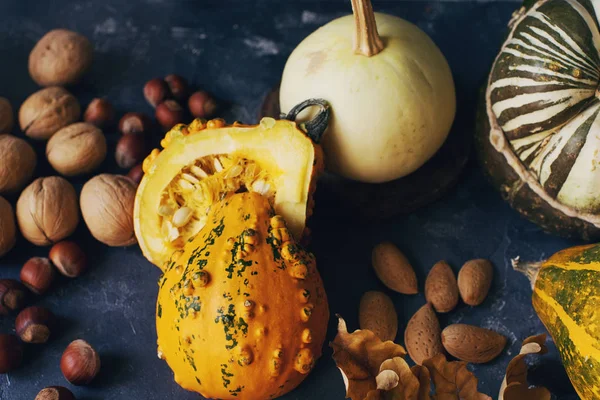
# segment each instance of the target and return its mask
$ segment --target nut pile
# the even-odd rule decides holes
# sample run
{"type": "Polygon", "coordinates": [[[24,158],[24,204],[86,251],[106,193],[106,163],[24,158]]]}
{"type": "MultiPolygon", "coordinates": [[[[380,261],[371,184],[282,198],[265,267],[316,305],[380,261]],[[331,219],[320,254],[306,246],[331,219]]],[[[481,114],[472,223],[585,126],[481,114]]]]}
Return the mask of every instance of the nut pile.
{"type": "MultiPolygon", "coordinates": [[[[452,311],[457,305],[460,297],[467,305],[474,306],[480,305],[485,299],[490,289],[493,275],[493,267],[488,260],[479,259],[466,262],[461,269],[457,279],[449,265],[444,261],[437,262],[429,272],[425,284],[426,303],[411,317],[404,332],[404,342],[408,353],[415,363],[419,364],[445,351],[458,359],[473,363],[486,363],[498,356],[506,345],[506,337],[487,329],[463,324],[453,324],[442,330],[436,313],[446,313],[452,311]]],[[[397,292],[405,294],[416,294],[418,290],[416,275],[408,260],[397,247],[386,241],[374,247],[372,255],[372,263],[376,274],[385,286],[397,292]]],[[[395,340],[398,324],[397,314],[390,298],[384,293],[372,291],[364,294],[359,307],[359,320],[361,329],[371,330],[382,340],[395,340]]]]}
{"type": "MultiPolygon", "coordinates": [[[[58,273],[70,278],[78,277],[86,270],[87,264],[85,253],[75,242],[61,241],[51,247],[48,257],[32,257],[21,268],[20,281],[9,279],[0,279],[0,315],[8,315],[18,313],[15,320],[15,335],[0,334],[0,373],[7,373],[19,367],[23,361],[24,345],[46,343],[56,332],[57,318],[53,312],[46,308],[38,306],[25,307],[33,295],[43,295],[50,290],[58,273]]],[[[62,373],[69,382],[75,385],[89,384],[100,370],[100,360],[97,352],[84,340],[75,340],[65,350],[62,356],[60,365],[62,373]]],[[[57,395],[74,397],[68,389],[60,387],[50,387],[41,391],[37,398],[53,398],[46,396],[57,395]]]]}
{"type": "Polygon", "coordinates": [[[170,74],[163,79],[159,78],[154,78],[146,83],[143,90],[144,96],[149,104],[155,108],[155,116],[160,125],[167,130],[171,128],[175,125],[183,122],[186,115],[182,104],[187,103],[188,109],[193,118],[209,119],[216,113],[218,106],[216,101],[210,94],[205,91],[197,91],[191,94],[188,83],[180,76],[174,74],[170,74]]]}
{"type": "MultiPolygon", "coordinates": [[[[22,365],[24,346],[46,343],[57,333],[57,318],[50,309],[34,305],[27,307],[33,297],[48,294],[60,275],[70,278],[80,277],[87,269],[87,256],[78,244],[68,239],[77,228],[81,215],[93,237],[110,246],[128,246],[136,243],[133,226],[133,205],[137,186],[143,177],[142,161],[148,156],[155,122],[143,113],[127,111],[116,125],[117,111],[106,98],[94,98],[83,111],[81,103],[66,87],[77,84],[91,68],[93,57],[93,45],[84,35],[64,29],[55,29],[43,36],[31,51],[28,66],[30,76],[41,88],[26,99],[18,109],[17,125],[23,137],[11,136],[15,123],[15,110],[7,98],[0,97],[0,258],[9,252],[17,242],[18,230],[25,239],[38,246],[51,246],[46,257],[32,257],[23,264],[20,273],[20,281],[0,278],[0,315],[15,315],[15,335],[0,333],[0,373],[8,372],[22,365]],[[66,178],[89,175],[100,170],[110,149],[104,131],[116,128],[121,134],[114,148],[115,163],[127,172],[126,176],[102,173],[88,178],[79,197],[74,187],[66,178]],[[28,141],[46,141],[45,157],[58,176],[36,176],[37,154],[28,141]]],[[[160,126],[167,130],[192,115],[199,118],[211,118],[217,110],[217,103],[206,91],[193,92],[185,79],[174,73],[162,79],[151,79],[143,89],[144,97],[155,109],[155,116],[160,126]]],[[[79,339],[72,342],[65,350],[60,361],[60,368],[69,383],[82,386],[91,382],[100,370],[100,356],[89,343],[79,339]]],[[[39,392],[35,400],[71,400],[76,398],[69,389],[61,386],[50,386],[39,392]]],[[[183,228],[192,218],[191,209],[181,206],[169,213],[174,229],[183,228]]],[[[237,166],[222,165],[217,157],[210,163],[232,177],[237,166]]],[[[215,173],[210,171],[194,179],[193,185],[215,173]]]]}

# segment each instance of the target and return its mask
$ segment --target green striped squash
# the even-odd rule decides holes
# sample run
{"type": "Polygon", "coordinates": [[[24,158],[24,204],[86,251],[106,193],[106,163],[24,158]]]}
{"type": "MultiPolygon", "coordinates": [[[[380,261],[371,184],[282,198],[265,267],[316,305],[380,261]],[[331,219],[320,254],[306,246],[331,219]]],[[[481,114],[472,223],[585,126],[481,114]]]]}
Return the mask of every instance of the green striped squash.
{"type": "Polygon", "coordinates": [[[600,244],[568,248],[559,252],[543,263],[523,263],[513,262],[514,268],[527,274],[532,283],[533,291],[532,302],[535,310],[551,335],[560,353],[563,363],[571,381],[581,399],[586,400],[600,400],[600,244]]]}
{"type": "Polygon", "coordinates": [[[541,0],[523,7],[516,12],[509,24],[509,33],[491,69],[478,118],[477,139],[480,157],[486,170],[507,201],[525,216],[549,231],[567,236],[579,236],[589,240],[600,237],[600,102],[598,98],[598,86],[600,78],[600,0],[541,0]]]}

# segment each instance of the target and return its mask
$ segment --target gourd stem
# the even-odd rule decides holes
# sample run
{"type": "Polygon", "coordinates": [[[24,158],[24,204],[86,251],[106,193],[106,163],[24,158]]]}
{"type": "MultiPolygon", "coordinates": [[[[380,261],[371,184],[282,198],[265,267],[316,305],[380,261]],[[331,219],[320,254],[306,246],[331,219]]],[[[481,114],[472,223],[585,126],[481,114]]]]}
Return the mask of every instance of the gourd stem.
{"type": "Polygon", "coordinates": [[[520,262],[519,256],[511,260],[511,262],[513,269],[526,275],[530,282],[533,290],[540,269],[544,262],[545,261],[531,262],[520,262]]]}
{"type": "Polygon", "coordinates": [[[331,108],[328,102],[323,99],[309,99],[297,105],[290,110],[287,115],[282,113],[281,118],[295,122],[298,115],[307,108],[315,106],[318,106],[320,109],[316,116],[310,120],[299,124],[300,128],[303,129],[306,133],[315,143],[319,143],[328,126],[331,114],[331,108]]]}
{"type": "Polygon", "coordinates": [[[374,12],[372,7],[371,0],[351,0],[355,22],[354,52],[369,57],[373,56],[381,52],[384,48],[384,44],[378,32],[374,12]]]}

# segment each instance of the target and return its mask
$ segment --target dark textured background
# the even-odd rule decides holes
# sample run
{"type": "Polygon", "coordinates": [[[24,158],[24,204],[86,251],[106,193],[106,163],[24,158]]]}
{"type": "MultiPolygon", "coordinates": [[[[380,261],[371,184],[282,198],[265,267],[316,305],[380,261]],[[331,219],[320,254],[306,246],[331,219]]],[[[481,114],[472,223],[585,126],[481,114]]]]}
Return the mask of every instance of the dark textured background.
{"type": "MultiPolygon", "coordinates": [[[[287,56],[303,37],[331,19],[351,12],[348,0],[169,1],[145,0],[64,1],[2,0],[0,6],[0,95],[8,98],[16,107],[37,88],[27,74],[27,56],[36,41],[49,29],[60,27],[76,30],[88,36],[95,45],[95,63],[83,83],[72,89],[85,107],[92,97],[105,96],[122,112],[133,110],[151,112],[142,95],[142,86],[148,79],[174,72],[186,76],[194,84],[210,90],[228,103],[224,116],[228,119],[254,122],[264,95],[278,81],[287,56]]],[[[343,314],[351,329],[357,328],[358,299],[366,290],[379,289],[391,295],[399,313],[401,332],[412,314],[424,303],[423,295],[409,297],[390,292],[378,282],[370,266],[371,246],[386,239],[395,242],[413,262],[421,285],[430,267],[438,260],[447,259],[456,271],[468,259],[484,257],[492,260],[496,269],[491,293],[483,305],[474,309],[461,304],[452,314],[441,316],[442,324],[461,322],[481,325],[507,335],[510,343],[503,355],[490,364],[474,367],[482,391],[496,398],[505,367],[525,337],[545,331],[530,304],[530,288],[526,279],[511,269],[509,259],[519,254],[523,259],[541,259],[574,243],[547,235],[512,211],[484,180],[477,164],[471,161],[456,188],[442,200],[415,213],[379,221],[364,221],[345,207],[345,199],[332,195],[325,184],[321,184],[313,226],[314,238],[311,249],[315,252],[329,297],[331,312],[343,314]]],[[[32,400],[42,387],[59,384],[67,385],[58,367],[61,352],[72,339],[85,338],[101,353],[103,367],[100,375],[90,387],[72,389],[79,399],[193,399],[198,397],[177,387],[166,364],[156,358],[154,315],[159,270],[151,266],[136,248],[108,248],[94,241],[82,222],[74,238],[85,248],[91,263],[89,272],[77,280],[60,279],[50,294],[36,301],[59,314],[62,326],[48,345],[28,347],[24,366],[16,372],[0,376],[0,400],[32,400]]],[[[454,1],[447,2],[374,0],[376,9],[409,19],[431,35],[448,59],[455,77],[462,116],[467,122],[473,119],[476,95],[505,32],[506,23],[518,2],[454,1]]],[[[311,376],[285,399],[344,399],[343,382],[327,349],[311,376]]],[[[550,354],[533,361],[530,381],[548,386],[558,399],[576,399],[552,343],[550,354]]],[[[23,262],[32,255],[46,256],[47,249],[34,247],[21,238],[15,250],[0,261],[0,276],[16,278],[23,262]]],[[[118,173],[112,155],[118,134],[108,129],[110,154],[102,169],[118,173]]],[[[43,157],[44,145],[36,144],[39,157],[38,175],[53,174],[43,157]]],[[[13,331],[13,317],[0,319],[0,332],[13,331]]],[[[336,325],[332,318],[328,339],[333,339],[336,325]]],[[[73,180],[78,188],[89,177],[73,180]]],[[[473,130],[469,123],[463,129],[473,130]]]]}

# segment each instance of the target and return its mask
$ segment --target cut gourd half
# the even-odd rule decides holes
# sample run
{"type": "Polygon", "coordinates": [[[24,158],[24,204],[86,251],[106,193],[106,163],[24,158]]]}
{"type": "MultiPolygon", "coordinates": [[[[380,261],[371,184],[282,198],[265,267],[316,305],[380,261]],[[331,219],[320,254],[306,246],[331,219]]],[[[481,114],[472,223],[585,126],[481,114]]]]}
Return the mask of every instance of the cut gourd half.
{"type": "Polygon", "coordinates": [[[259,124],[251,126],[237,123],[227,126],[222,119],[207,121],[197,119],[188,125],[179,124],[172,128],[160,143],[164,150],[154,149],[143,163],[144,176],[137,190],[134,212],[134,226],[138,242],[145,257],[151,262],[161,268],[174,252],[181,250],[187,241],[192,240],[207,222],[207,216],[213,205],[230,193],[249,191],[259,193],[269,199],[277,214],[283,216],[291,233],[299,240],[305,235],[307,218],[311,216],[314,205],[313,196],[316,186],[316,178],[324,170],[323,155],[318,142],[325,130],[329,119],[329,105],[322,100],[308,100],[291,111],[285,119],[263,118],[259,124]],[[294,120],[301,111],[312,106],[319,106],[320,110],[314,119],[300,126],[294,120]]]}

